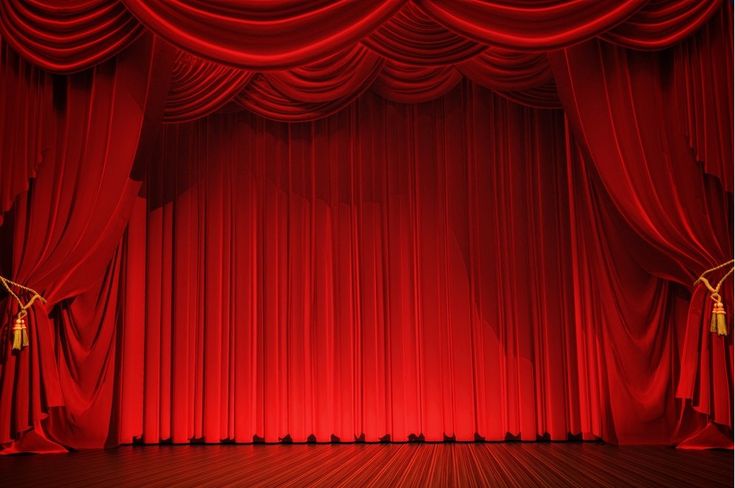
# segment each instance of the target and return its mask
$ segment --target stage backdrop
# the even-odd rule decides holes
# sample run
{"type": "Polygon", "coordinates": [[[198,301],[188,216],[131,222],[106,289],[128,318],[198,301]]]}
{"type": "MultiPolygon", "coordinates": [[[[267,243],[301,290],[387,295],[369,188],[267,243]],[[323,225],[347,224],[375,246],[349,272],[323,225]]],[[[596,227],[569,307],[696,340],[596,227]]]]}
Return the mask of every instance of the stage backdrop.
{"type": "MultiPolygon", "coordinates": [[[[132,442],[246,442],[597,439],[615,443],[677,444],[683,447],[732,447],[732,337],[708,332],[712,302],[703,288],[691,285],[702,271],[732,258],[732,8],[728,2],[694,0],[601,2],[560,1],[552,8],[509,8],[510,2],[423,1],[339,2],[232,2],[204,14],[200,2],[83,0],[68,2],[0,2],[0,130],[0,273],[39,290],[50,301],[30,314],[30,347],[14,353],[5,341],[0,360],[0,437],[5,453],[110,446],[132,442]],[[246,31],[258,42],[242,42],[246,31]]],[[[4,338],[18,307],[3,300],[4,338]]],[[[723,293],[732,330],[732,285],[728,280],[723,293]]]]}

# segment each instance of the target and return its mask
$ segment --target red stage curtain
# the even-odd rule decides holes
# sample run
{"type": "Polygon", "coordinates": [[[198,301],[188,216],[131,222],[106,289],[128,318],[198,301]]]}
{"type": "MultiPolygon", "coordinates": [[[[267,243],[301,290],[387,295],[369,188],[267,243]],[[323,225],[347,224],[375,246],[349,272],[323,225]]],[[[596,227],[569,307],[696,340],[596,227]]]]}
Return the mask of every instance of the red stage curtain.
{"type": "MultiPolygon", "coordinates": [[[[430,16],[446,27],[468,38],[490,45],[497,45],[513,48],[524,48],[538,50],[547,50],[570,45],[594,37],[623,22],[646,4],[647,0],[632,0],[588,2],[583,0],[563,0],[555,2],[526,2],[521,4],[513,0],[416,0],[417,4],[430,16]]],[[[700,0],[687,0],[691,4],[700,0]]]]}
{"type": "Polygon", "coordinates": [[[448,30],[428,17],[420,8],[413,3],[407,3],[402,9],[370,35],[362,39],[362,43],[378,54],[397,62],[415,65],[425,65],[432,66],[452,64],[471,58],[486,49],[485,45],[467,39],[448,30]]]}
{"type": "Polygon", "coordinates": [[[177,123],[186,122],[207,116],[223,107],[245,88],[253,77],[255,73],[207,61],[179,50],[172,71],[169,90],[165,101],[164,116],[164,121],[168,123],[177,123]]]}
{"type": "Polygon", "coordinates": [[[215,5],[207,1],[76,0],[68,2],[41,0],[30,3],[12,0],[4,4],[0,24],[4,38],[25,57],[48,70],[67,72],[85,69],[124,49],[146,27],[184,50],[174,76],[174,87],[166,104],[166,122],[184,122],[203,117],[233,101],[268,118],[285,121],[305,121],[328,116],[352,102],[375,79],[375,91],[391,100],[414,104],[443,96],[461,80],[458,72],[516,102],[538,108],[559,108],[543,51],[584,41],[596,36],[613,43],[638,49],[659,49],[673,45],[698,30],[720,7],[722,0],[627,0],[623,2],[588,2],[577,0],[561,0],[548,5],[518,5],[512,2],[383,0],[376,2],[311,2],[307,5],[290,0],[267,3],[230,1],[215,5]],[[253,74],[242,69],[268,71],[248,86],[253,74]],[[194,54],[212,61],[193,58],[194,54]]]}
{"type": "Polygon", "coordinates": [[[231,0],[215,3],[199,0],[122,0],[126,7],[147,27],[167,40],[188,51],[203,57],[248,69],[279,69],[296,67],[334,53],[357,42],[380,26],[399,10],[405,0],[380,0],[369,2],[355,2],[351,0],[317,0],[306,2],[299,0],[276,0],[265,3],[257,0],[231,0]]]}
{"type": "Polygon", "coordinates": [[[20,57],[0,39],[0,225],[3,221],[3,213],[10,208],[16,196],[28,189],[29,181],[36,173],[37,168],[43,157],[43,141],[48,119],[46,115],[52,108],[52,81],[48,75],[20,57]]]}
{"type": "MultiPolygon", "coordinates": [[[[0,366],[0,440],[8,452],[56,449],[100,446],[142,438],[145,442],[406,439],[565,439],[570,434],[622,443],[679,443],[689,447],[727,445],[732,435],[732,337],[712,337],[707,330],[710,302],[701,288],[690,289],[697,274],[732,255],[732,10],[729,4],[694,39],[657,54],[633,53],[611,43],[643,50],[667,48],[684,39],[713,15],[720,0],[589,2],[566,0],[540,8],[503,1],[329,2],[225,2],[205,12],[202,1],[11,1],[0,4],[2,40],[50,71],[92,70],[59,80],[53,101],[50,79],[3,53],[0,105],[29,108],[20,116],[11,107],[0,123],[18,125],[0,140],[0,210],[16,202],[1,230],[0,263],[12,277],[42,291],[52,302],[31,317],[31,348],[17,355],[5,350],[0,366]],[[123,4],[147,27],[197,55],[180,54],[167,102],[168,58],[151,58],[151,35],[132,42],[142,32],[123,4]],[[156,140],[165,100],[165,121],[188,121],[211,114],[233,99],[258,115],[299,124],[281,124],[245,114],[212,117],[190,125],[168,125],[156,140]],[[465,80],[463,75],[518,103],[547,108],[563,105],[574,134],[569,134],[562,112],[521,108],[465,80]],[[146,178],[145,201],[139,198],[124,240],[120,237],[140,184],[130,177],[146,178]],[[38,127],[32,112],[50,104],[54,108],[38,127]],[[245,47],[240,43],[242,25],[259,37],[245,47]],[[572,45],[547,57],[538,50],[572,45]],[[425,43],[443,42],[433,55],[425,43]]],[[[732,289],[725,295],[732,332],[732,289]]],[[[6,320],[14,310],[3,303],[6,320]]]]}
{"type": "Polygon", "coordinates": [[[581,432],[569,252],[566,178],[561,112],[527,110],[466,83],[443,99],[424,105],[397,105],[368,93],[351,107],[324,120],[306,124],[278,124],[246,113],[208,118],[192,125],[166,126],[161,143],[160,165],[147,175],[148,210],[141,206],[127,234],[136,262],[126,280],[132,304],[124,324],[126,339],[121,359],[120,441],[240,441],[408,440],[539,438],[563,439],[581,432]]]}
{"type": "MultiPolygon", "coordinates": [[[[686,332],[686,317],[689,300],[685,289],[648,272],[646,259],[651,252],[651,245],[635,232],[613,204],[595,170],[595,166],[568,134],[568,170],[572,241],[570,252],[572,261],[577,355],[581,364],[579,369],[581,410],[583,431],[599,432],[606,441],[623,444],[677,443],[706,426],[706,420],[694,412],[689,405],[676,398],[677,383],[682,373],[680,363],[686,332]]],[[[709,447],[724,447],[721,434],[709,440],[709,447]]]]}
{"type": "Polygon", "coordinates": [[[452,66],[438,66],[434,67],[405,65],[386,60],[380,75],[371,89],[387,99],[403,103],[419,103],[435,99],[447,93],[462,80],[461,74],[452,66]]]}
{"type": "Polygon", "coordinates": [[[290,121],[312,120],[330,115],[344,108],[370,87],[383,66],[383,59],[361,45],[355,45],[317,62],[311,63],[299,68],[260,75],[237,97],[237,102],[244,107],[265,117],[277,120],[290,121]]]}
{"type": "Polygon", "coordinates": [[[83,70],[113,56],[128,46],[143,32],[143,28],[120,2],[108,0],[5,0],[0,3],[0,32],[10,45],[30,61],[46,70],[67,73],[83,70]]]}
{"type": "MultiPolygon", "coordinates": [[[[688,120],[678,83],[669,81],[673,73],[671,58],[682,53],[670,53],[666,56],[637,53],[594,41],[550,55],[561,99],[575,130],[592,160],[611,203],[649,246],[630,246],[630,251],[638,254],[644,268],[653,275],[674,282],[689,290],[700,272],[732,258],[731,195],[724,190],[720,181],[706,175],[690,149],[690,139],[686,134],[688,120]]],[[[714,422],[732,429],[732,336],[718,337],[709,333],[709,314],[712,302],[702,290],[694,290],[689,306],[689,316],[681,354],[681,381],[677,395],[692,401],[695,409],[710,416],[714,422]]],[[[720,67],[725,83],[707,85],[714,99],[725,100],[732,96],[732,76],[720,67]]],[[[730,114],[708,121],[707,128],[718,134],[731,134],[732,105],[721,107],[730,114]],[[724,121],[726,127],[718,127],[724,121]]],[[[731,165],[731,161],[715,161],[710,166],[721,168],[731,165]]],[[[708,152],[713,157],[732,157],[732,152],[708,152]]],[[[723,295],[728,311],[733,309],[731,294],[723,295]]],[[[672,319],[666,316],[660,327],[672,319]]]]}
{"type": "Polygon", "coordinates": [[[676,107],[681,110],[678,122],[683,125],[682,129],[688,138],[690,146],[697,160],[703,164],[705,172],[717,177],[728,192],[733,192],[733,52],[733,11],[732,4],[728,2],[712,20],[696,35],[675,47],[673,53],[673,70],[671,74],[677,91],[676,98],[676,107]]]}
{"type": "MultiPolygon", "coordinates": [[[[126,225],[131,205],[141,185],[128,177],[136,154],[148,96],[160,97],[163,93],[149,84],[152,65],[167,68],[152,36],[145,36],[114,60],[99,65],[92,70],[58,80],[63,84],[55,100],[55,111],[45,115],[50,118],[43,161],[29,191],[18,198],[12,214],[12,279],[38,290],[48,301],[47,306],[37,305],[30,316],[30,347],[19,353],[10,353],[7,341],[0,369],[0,442],[8,444],[2,452],[57,450],[61,447],[46,439],[49,432],[54,441],[70,447],[101,446],[104,442],[115,380],[114,331],[117,316],[107,314],[103,293],[95,294],[126,225]]],[[[18,310],[14,302],[6,300],[3,306],[8,316],[18,310]]]]}
{"type": "Polygon", "coordinates": [[[695,32],[717,12],[722,4],[729,4],[730,2],[719,0],[654,0],[649,2],[633,16],[624,23],[602,34],[601,38],[621,46],[637,49],[660,49],[669,47],[683,40],[695,32]]]}
{"type": "Polygon", "coordinates": [[[422,65],[457,63],[481,51],[484,44],[519,49],[546,50],[571,45],[598,36],[627,47],[658,49],[679,41],[698,29],[719,7],[721,0],[628,0],[590,3],[582,0],[563,0],[537,5],[498,0],[490,2],[475,0],[381,0],[377,2],[330,1],[322,0],[305,3],[295,0],[261,1],[149,0],[9,0],[0,4],[0,32],[16,50],[43,68],[53,71],[70,72],[85,69],[119,52],[127,46],[146,28],[189,52],[211,60],[250,69],[280,69],[297,67],[332,54],[361,41],[382,55],[396,61],[422,65]]]}

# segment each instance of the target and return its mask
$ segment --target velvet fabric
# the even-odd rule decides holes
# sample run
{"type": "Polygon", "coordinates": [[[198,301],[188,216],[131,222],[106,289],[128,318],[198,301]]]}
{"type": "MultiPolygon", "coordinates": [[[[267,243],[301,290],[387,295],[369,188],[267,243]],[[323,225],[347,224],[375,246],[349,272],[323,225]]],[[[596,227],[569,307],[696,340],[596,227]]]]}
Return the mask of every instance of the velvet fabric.
{"type": "Polygon", "coordinates": [[[518,4],[507,0],[487,2],[476,0],[382,0],[375,2],[354,2],[347,0],[302,2],[291,0],[264,2],[249,0],[217,2],[170,0],[9,0],[0,6],[0,33],[13,47],[35,63],[49,71],[70,72],[87,68],[122,51],[146,28],[183,50],[213,61],[252,70],[294,68],[325,57],[361,42],[383,56],[403,63],[436,65],[460,62],[482,51],[483,44],[515,49],[541,51],[568,46],[598,36],[618,44],[639,49],[660,49],[671,45],[689,36],[705,23],[722,4],[722,0],[632,0],[590,3],[578,0],[518,4]]]}
{"type": "Polygon", "coordinates": [[[49,71],[70,73],[86,69],[117,54],[127,47],[145,30],[120,2],[108,0],[9,0],[0,3],[0,32],[3,38],[28,60],[49,71]]]}
{"type": "MultiPolygon", "coordinates": [[[[731,363],[713,361],[719,372],[681,361],[690,345],[687,289],[650,269],[659,250],[631,224],[606,191],[595,162],[586,156],[559,112],[523,109],[466,82],[439,101],[410,106],[387,102],[369,93],[345,111],[310,124],[282,125],[243,115],[217,116],[190,126],[167,126],[162,136],[158,167],[151,167],[146,195],[126,241],[146,267],[131,274],[134,313],[124,327],[133,337],[123,353],[123,377],[129,388],[121,397],[122,441],[222,442],[339,441],[602,439],[621,444],[668,444],[701,437],[714,415],[699,403],[677,399],[677,389],[694,370],[717,384],[709,393],[730,406],[726,387],[731,363]]],[[[710,434],[708,446],[728,447],[726,421],[718,437],[710,434]]],[[[706,332],[702,339],[716,346],[724,341],[706,332]]],[[[727,202],[722,192],[712,211],[727,202]]]]}
{"type": "Polygon", "coordinates": [[[0,160],[6,164],[0,164],[0,225],[5,211],[9,210],[16,197],[28,189],[29,181],[36,173],[37,169],[43,158],[45,132],[47,128],[47,114],[52,108],[53,83],[50,76],[18,55],[0,39],[0,160]]]}
{"type": "MultiPolygon", "coordinates": [[[[1,76],[0,195],[0,270],[10,278],[36,288],[50,300],[30,317],[31,346],[15,354],[4,341],[0,369],[0,440],[4,453],[54,451],[142,442],[602,439],[614,443],[676,444],[692,447],[732,447],[732,337],[714,337],[707,331],[710,301],[701,287],[691,288],[699,272],[732,257],[732,7],[720,1],[524,2],[491,1],[253,2],[99,0],[10,2],[0,6],[1,76]]],[[[2,325],[6,339],[15,306],[5,299],[2,325]]],[[[732,334],[732,286],[727,282],[725,295],[732,334]]]]}
{"type": "MultiPolygon", "coordinates": [[[[569,264],[560,254],[568,245],[569,235],[562,114],[525,109],[466,83],[438,101],[419,105],[395,104],[369,93],[348,109],[318,122],[285,125],[243,113],[213,117],[189,126],[166,126],[146,187],[147,206],[129,229],[127,245],[147,244],[127,289],[136,290],[134,300],[145,314],[125,322],[125,331],[137,337],[122,352],[122,380],[136,383],[121,398],[121,442],[202,439],[206,442],[304,441],[502,440],[506,438],[566,440],[570,433],[581,436],[569,264]]],[[[593,439],[599,432],[584,432],[593,439]]]]}
{"type": "Polygon", "coordinates": [[[182,123],[207,115],[233,101],[270,119],[285,121],[315,120],[343,109],[364,91],[371,80],[375,81],[375,90],[392,100],[413,103],[443,96],[464,76],[516,102],[538,108],[560,108],[543,52],[599,37],[613,43],[635,49],[664,49],[693,34],[719,10],[722,0],[627,0],[623,2],[597,2],[592,6],[579,0],[517,5],[513,2],[382,0],[378,2],[296,2],[289,0],[274,2],[242,2],[104,0],[61,2],[54,0],[27,2],[12,0],[1,7],[0,32],[10,45],[36,64],[48,70],[66,73],[85,69],[124,50],[145,28],[182,49],[166,111],[165,121],[182,123]],[[354,60],[355,53],[368,49],[374,71],[360,70],[342,57],[354,60]],[[253,72],[266,71],[258,78],[253,72]]]}
{"type": "MultiPolygon", "coordinates": [[[[41,165],[30,189],[18,198],[14,207],[11,237],[5,241],[12,253],[10,277],[40,292],[48,300],[46,305],[37,304],[29,316],[29,331],[32,348],[13,354],[5,340],[0,375],[0,441],[6,446],[2,452],[64,450],[57,443],[67,447],[100,446],[105,440],[95,435],[102,418],[96,407],[109,409],[115,360],[109,353],[109,338],[114,324],[93,299],[91,305],[87,298],[104,274],[127,223],[129,211],[141,184],[128,178],[136,155],[148,94],[155,93],[149,85],[152,62],[157,45],[152,36],[144,36],[120,57],[98,66],[93,70],[61,80],[54,109],[46,115],[50,118],[41,165]],[[49,416],[55,420],[43,426],[49,416]]],[[[8,299],[3,302],[5,318],[17,312],[17,304],[8,299]]],[[[11,321],[4,321],[5,338],[11,321]]]]}
{"type": "MultiPolygon", "coordinates": [[[[665,81],[680,60],[634,52],[594,41],[550,55],[561,100],[583,147],[588,153],[613,205],[648,246],[631,247],[649,273],[690,290],[700,273],[732,258],[732,243],[731,199],[720,181],[705,174],[690,148],[686,113],[682,110],[680,84],[665,81]]],[[[695,408],[728,428],[732,428],[732,337],[716,337],[709,332],[709,318],[713,302],[702,289],[697,289],[692,296],[682,352],[681,372],[682,380],[677,393],[681,397],[692,401],[695,408]],[[700,364],[712,365],[703,369],[700,364]]],[[[719,133],[731,133],[732,105],[729,117],[716,118],[708,124],[709,129],[719,133]],[[717,127],[722,120],[726,127],[717,127]]],[[[729,310],[734,305],[731,295],[726,293],[724,300],[729,310]]],[[[711,166],[722,168],[729,164],[724,161],[714,161],[711,166]]],[[[732,158],[732,153],[718,153],[711,156],[732,158]]],[[[721,74],[726,81],[729,71],[723,65],[721,74]]],[[[726,91],[732,92],[732,77],[726,91]]],[[[710,85],[709,91],[719,93],[710,85]]],[[[724,90],[718,94],[727,97],[724,90]]]]}

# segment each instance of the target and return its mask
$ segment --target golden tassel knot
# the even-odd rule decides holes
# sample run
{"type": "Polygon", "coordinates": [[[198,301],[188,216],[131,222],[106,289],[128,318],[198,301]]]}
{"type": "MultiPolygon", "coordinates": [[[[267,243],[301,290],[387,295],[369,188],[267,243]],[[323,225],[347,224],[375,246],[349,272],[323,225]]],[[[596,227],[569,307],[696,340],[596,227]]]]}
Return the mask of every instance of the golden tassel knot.
{"type": "Polygon", "coordinates": [[[724,282],[735,270],[732,266],[735,260],[731,260],[727,262],[707,270],[701,274],[699,278],[695,281],[694,285],[701,283],[707,288],[710,293],[710,297],[714,302],[712,309],[710,321],[710,332],[715,333],[719,336],[727,336],[727,330],[726,312],[722,298],[719,292],[724,282]],[[704,275],[727,266],[731,266],[729,271],[723,275],[719,282],[714,287],[704,275]]]}
{"type": "Polygon", "coordinates": [[[29,345],[28,327],[25,319],[28,314],[28,311],[36,300],[40,300],[43,304],[47,302],[39,293],[32,289],[19,284],[0,276],[0,282],[11,296],[18,302],[20,309],[16,317],[12,330],[13,334],[12,343],[12,350],[19,351],[29,345]],[[21,294],[24,292],[32,295],[30,299],[24,303],[19,294],[14,292],[11,286],[17,287],[21,290],[21,294]]]}

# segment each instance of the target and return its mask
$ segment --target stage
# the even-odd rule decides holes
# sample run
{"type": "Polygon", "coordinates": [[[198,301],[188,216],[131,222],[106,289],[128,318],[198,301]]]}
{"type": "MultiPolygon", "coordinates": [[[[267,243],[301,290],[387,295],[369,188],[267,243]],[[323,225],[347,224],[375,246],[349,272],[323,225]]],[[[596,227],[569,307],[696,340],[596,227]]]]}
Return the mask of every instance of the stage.
{"type": "Polygon", "coordinates": [[[0,471],[5,486],[298,486],[457,486],[528,487],[533,486],[620,487],[629,486],[704,487],[733,486],[732,451],[685,451],[666,447],[612,446],[599,443],[513,443],[438,443],[360,444],[185,445],[127,446],[105,450],[81,451],[57,455],[0,457],[0,471]]]}
{"type": "Polygon", "coordinates": [[[735,284],[733,1],[715,0],[311,0],[0,0],[0,487],[45,486],[325,486],[698,487],[733,486],[735,284]]]}

